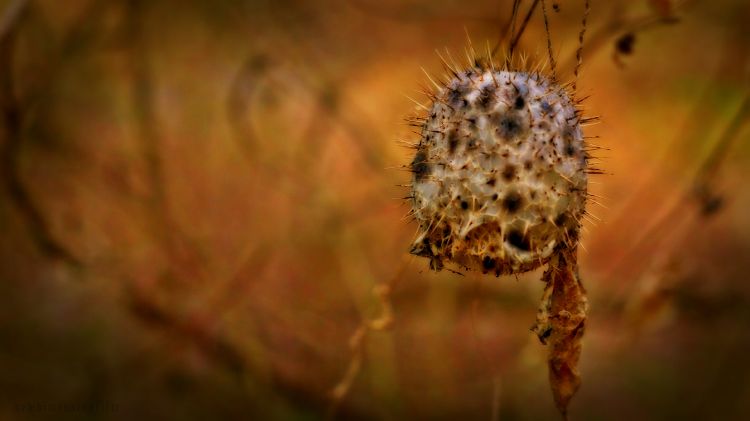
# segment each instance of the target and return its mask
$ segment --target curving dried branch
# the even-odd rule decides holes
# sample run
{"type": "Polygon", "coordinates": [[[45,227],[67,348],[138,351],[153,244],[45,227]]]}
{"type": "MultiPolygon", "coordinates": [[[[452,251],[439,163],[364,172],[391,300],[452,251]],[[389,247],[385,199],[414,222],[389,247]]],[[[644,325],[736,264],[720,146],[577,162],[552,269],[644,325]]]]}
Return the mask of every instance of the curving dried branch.
{"type": "Polygon", "coordinates": [[[4,140],[0,157],[4,182],[10,199],[26,222],[32,238],[40,250],[49,257],[61,260],[73,266],[80,266],[80,261],[62,242],[55,238],[42,212],[34,202],[22,179],[19,158],[23,143],[24,108],[14,92],[15,86],[13,71],[13,59],[15,43],[21,23],[29,10],[29,2],[25,0],[16,0],[9,5],[0,22],[0,110],[2,114],[3,134],[4,140]]]}
{"type": "Polygon", "coordinates": [[[330,392],[330,402],[327,414],[327,419],[333,419],[336,415],[360,372],[364,359],[368,335],[374,331],[384,331],[389,329],[395,321],[390,296],[412,259],[402,263],[394,276],[386,282],[373,287],[373,293],[377,298],[381,306],[381,312],[379,316],[373,319],[363,319],[348,341],[351,354],[350,362],[344,375],[330,392]]]}
{"type": "Polygon", "coordinates": [[[257,151],[258,143],[254,130],[248,120],[248,116],[252,113],[251,100],[258,88],[259,80],[269,68],[270,64],[267,55],[256,54],[247,57],[236,74],[231,84],[227,97],[226,109],[228,122],[232,128],[238,143],[249,158],[254,156],[257,151]]]}

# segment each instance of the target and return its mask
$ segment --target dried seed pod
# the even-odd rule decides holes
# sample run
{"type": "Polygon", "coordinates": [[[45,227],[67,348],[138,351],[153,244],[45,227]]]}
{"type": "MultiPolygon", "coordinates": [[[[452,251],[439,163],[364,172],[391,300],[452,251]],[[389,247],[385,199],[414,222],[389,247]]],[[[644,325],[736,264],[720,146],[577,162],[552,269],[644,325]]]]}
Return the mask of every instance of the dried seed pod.
{"type": "Polygon", "coordinates": [[[515,274],[535,269],[549,261],[555,249],[562,245],[573,247],[585,207],[587,180],[587,156],[584,146],[580,114],[567,91],[550,78],[535,72],[497,70],[483,66],[476,66],[461,73],[452,72],[453,78],[437,91],[422,127],[421,138],[411,165],[413,174],[412,195],[414,215],[419,224],[419,232],[410,252],[430,258],[432,268],[438,270],[448,263],[472,270],[502,274],[515,274]]]}
{"type": "MultiPolygon", "coordinates": [[[[581,383],[578,367],[588,304],[577,268],[577,248],[581,221],[585,213],[588,175],[601,172],[588,166],[588,154],[580,124],[594,120],[583,118],[574,98],[582,57],[583,42],[590,6],[585,0],[572,83],[568,87],[558,84],[545,2],[541,2],[546,34],[550,77],[537,72],[513,68],[513,51],[527,20],[511,39],[503,70],[496,70],[490,59],[488,65],[470,56],[471,67],[465,70],[446,64],[451,75],[442,85],[432,82],[438,90],[428,94],[431,100],[425,117],[415,120],[422,131],[411,165],[413,175],[411,196],[413,216],[419,224],[418,233],[410,253],[430,258],[431,269],[440,270],[447,264],[485,273],[518,274],[549,264],[542,280],[547,284],[533,330],[542,343],[549,346],[548,361],[550,386],[555,403],[566,420],[569,403],[581,383]]],[[[514,2],[511,29],[516,21],[518,2],[514,2]]],[[[537,2],[533,2],[527,17],[531,15],[537,2]]]]}

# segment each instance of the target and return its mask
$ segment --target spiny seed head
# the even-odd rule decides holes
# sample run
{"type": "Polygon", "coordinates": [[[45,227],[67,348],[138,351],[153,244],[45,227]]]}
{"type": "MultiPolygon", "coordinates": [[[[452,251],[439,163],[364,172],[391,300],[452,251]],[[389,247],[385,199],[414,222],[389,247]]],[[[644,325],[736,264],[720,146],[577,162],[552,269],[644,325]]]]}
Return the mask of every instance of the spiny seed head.
{"type": "Polygon", "coordinates": [[[411,253],[431,258],[431,267],[439,271],[446,262],[469,269],[500,274],[520,273],[534,269],[547,262],[555,249],[563,245],[572,246],[578,237],[579,223],[584,212],[587,184],[587,158],[578,110],[565,89],[549,78],[537,73],[491,69],[478,66],[461,73],[453,72],[453,78],[435,93],[421,132],[421,137],[411,164],[413,175],[412,193],[413,213],[420,227],[411,253]]]}

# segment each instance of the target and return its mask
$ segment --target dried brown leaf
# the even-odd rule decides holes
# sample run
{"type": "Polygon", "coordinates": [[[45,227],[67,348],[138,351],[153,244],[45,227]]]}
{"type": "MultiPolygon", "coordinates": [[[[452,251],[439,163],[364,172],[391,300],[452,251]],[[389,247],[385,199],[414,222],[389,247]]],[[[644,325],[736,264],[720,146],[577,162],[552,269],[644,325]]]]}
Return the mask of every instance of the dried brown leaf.
{"type": "Polygon", "coordinates": [[[575,250],[561,249],[552,259],[549,266],[542,279],[546,284],[535,326],[531,329],[538,335],[541,343],[549,345],[548,363],[550,383],[556,405],[564,417],[567,417],[567,408],[571,399],[578,389],[581,382],[578,366],[579,361],[588,305],[585,290],[581,284],[577,269],[577,258],[575,250]]]}

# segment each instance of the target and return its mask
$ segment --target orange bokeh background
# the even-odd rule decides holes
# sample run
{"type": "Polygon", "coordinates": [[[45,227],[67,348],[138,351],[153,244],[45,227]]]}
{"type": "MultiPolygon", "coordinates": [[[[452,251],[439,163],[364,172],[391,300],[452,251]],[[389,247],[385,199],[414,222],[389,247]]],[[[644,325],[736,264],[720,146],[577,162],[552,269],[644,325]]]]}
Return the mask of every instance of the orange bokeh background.
{"type": "MultiPolygon", "coordinates": [[[[510,14],[512,1],[478,0],[181,1],[0,1],[6,17],[18,3],[27,3],[16,21],[3,21],[0,57],[3,105],[0,275],[0,419],[324,419],[332,390],[351,360],[348,340],[362,319],[376,317],[381,309],[373,287],[399,276],[391,296],[395,321],[392,329],[367,336],[362,369],[337,411],[342,419],[557,419],[549,389],[544,348],[530,331],[542,289],[539,271],[514,278],[429,272],[427,260],[407,255],[416,226],[406,218],[409,173],[410,151],[396,142],[416,138],[402,119],[416,110],[406,95],[425,102],[418,90],[429,83],[423,72],[443,74],[436,48],[463,62],[468,33],[478,50],[495,43],[510,14]],[[108,404],[107,408],[68,410],[49,406],[108,404]]],[[[608,174],[592,177],[590,191],[600,197],[588,207],[598,220],[585,223],[579,268],[589,294],[590,313],[581,362],[583,385],[571,406],[571,419],[740,419],[750,416],[750,369],[743,363],[750,348],[750,259],[749,125],[750,69],[750,10],[744,1],[644,1],[593,1],[579,87],[587,112],[602,119],[585,131],[599,147],[597,166],[608,174]],[[633,33],[632,53],[616,51],[616,41],[633,33]]],[[[563,78],[570,78],[584,1],[560,1],[560,12],[550,14],[552,41],[563,78]]],[[[544,60],[546,44],[541,14],[534,14],[519,46],[533,60],[544,60]]]]}

